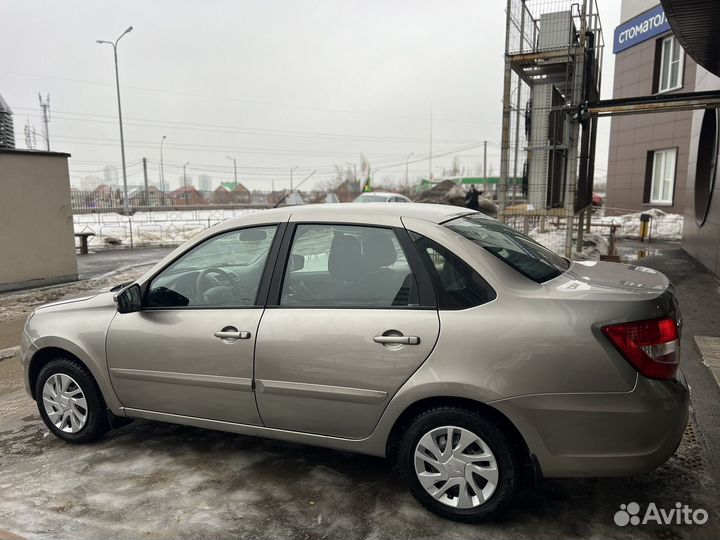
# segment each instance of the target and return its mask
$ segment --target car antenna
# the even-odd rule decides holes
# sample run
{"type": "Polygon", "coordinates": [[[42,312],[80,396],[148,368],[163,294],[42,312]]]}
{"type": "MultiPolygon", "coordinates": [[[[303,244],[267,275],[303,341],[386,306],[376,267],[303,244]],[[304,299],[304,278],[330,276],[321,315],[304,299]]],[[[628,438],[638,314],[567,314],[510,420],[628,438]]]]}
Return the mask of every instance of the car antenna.
{"type": "Polygon", "coordinates": [[[277,208],[293,191],[297,190],[300,186],[317,172],[317,170],[314,170],[304,179],[299,183],[295,189],[290,191],[283,196],[278,202],[274,204],[272,208],[277,208]]]}

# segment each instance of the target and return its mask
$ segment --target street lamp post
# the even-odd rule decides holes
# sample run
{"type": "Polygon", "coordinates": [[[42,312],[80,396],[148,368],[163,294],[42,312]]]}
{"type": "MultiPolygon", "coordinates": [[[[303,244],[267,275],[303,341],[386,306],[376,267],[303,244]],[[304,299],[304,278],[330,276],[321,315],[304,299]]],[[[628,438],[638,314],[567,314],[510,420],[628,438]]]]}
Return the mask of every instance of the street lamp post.
{"type": "Polygon", "coordinates": [[[228,156],[225,157],[233,162],[234,166],[234,181],[235,187],[236,189],[238,184],[237,173],[237,166],[236,159],[232,157],[228,156]]]}
{"type": "Polygon", "coordinates": [[[119,121],[122,165],[124,196],[124,203],[123,208],[126,215],[130,214],[127,186],[127,177],[125,155],[122,116],[120,91],[118,65],[117,50],[117,44],[122,37],[133,30],[133,26],[129,26],[114,42],[102,40],[97,40],[97,44],[108,44],[113,47],[115,68],[117,97],[119,121]]]}
{"type": "Polygon", "coordinates": [[[189,166],[189,162],[186,162],[183,166],[183,173],[184,193],[185,204],[187,207],[188,191],[187,181],[186,168],[188,164],[189,166]]]}
{"type": "Polygon", "coordinates": [[[409,161],[410,157],[414,155],[414,152],[412,152],[407,155],[406,160],[405,180],[406,187],[408,184],[408,171],[409,161]]]}
{"type": "Polygon", "coordinates": [[[163,145],[166,138],[164,134],[161,139],[160,148],[160,190],[162,194],[164,194],[165,190],[164,168],[163,149],[163,145]]]}
{"type": "Polygon", "coordinates": [[[290,169],[290,190],[292,193],[293,189],[293,171],[300,168],[298,167],[300,166],[296,166],[290,169]]]}

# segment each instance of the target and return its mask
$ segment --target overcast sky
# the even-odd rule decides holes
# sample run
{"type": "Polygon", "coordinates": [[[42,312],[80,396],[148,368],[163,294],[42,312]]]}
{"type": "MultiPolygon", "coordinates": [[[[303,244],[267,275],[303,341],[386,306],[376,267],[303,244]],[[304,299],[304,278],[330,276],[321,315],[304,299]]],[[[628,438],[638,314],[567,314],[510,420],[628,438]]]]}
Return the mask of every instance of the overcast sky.
{"type": "MultiPolygon", "coordinates": [[[[311,184],[331,178],[335,165],[358,164],[362,152],[381,178],[404,179],[406,158],[410,152],[410,180],[429,174],[431,109],[433,137],[433,173],[438,177],[457,154],[469,174],[482,166],[482,140],[488,140],[488,167],[498,175],[504,42],[504,0],[391,1],[365,0],[123,1],[119,2],[14,0],[3,2],[0,66],[0,92],[14,111],[17,147],[25,148],[24,125],[28,121],[41,132],[38,92],[50,94],[51,114],[50,131],[51,149],[71,153],[71,178],[74,183],[87,176],[101,177],[106,164],[121,167],[112,47],[96,44],[96,39],[113,40],[130,24],[135,29],[118,44],[129,185],[142,184],[141,157],[148,157],[150,183],[158,183],[161,136],[168,136],[164,145],[165,178],[177,188],[186,161],[188,175],[210,174],[215,182],[233,180],[233,164],[226,156],[237,158],[239,180],[253,190],[288,186],[293,166],[295,183],[317,169],[311,184]]],[[[607,42],[611,42],[612,30],[619,22],[620,0],[598,0],[607,42]]],[[[607,168],[608,119],[598,140],[597,174],[603,176],[607,168]]],[[[603,97],[611,97],[613,59],[609,45],[605,52],[603,97]]]]}

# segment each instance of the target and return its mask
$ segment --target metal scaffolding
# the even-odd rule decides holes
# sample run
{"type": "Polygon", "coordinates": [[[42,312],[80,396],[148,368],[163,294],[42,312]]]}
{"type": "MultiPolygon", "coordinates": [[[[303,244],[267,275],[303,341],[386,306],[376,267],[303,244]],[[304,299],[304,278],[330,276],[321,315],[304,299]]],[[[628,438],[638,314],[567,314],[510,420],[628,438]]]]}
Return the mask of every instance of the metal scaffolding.
{"type": "Polygon", "coordinates": [[[574,221],[578,218],[578,246],[582,246],[582,231],[589,222],[592,193],[597,116],[579,115],[581,104],[598,101],[604,43],[596,0],[507,0],[500,184],[498,188],[500,219],[527,230],[529,219],[538,220],[542,229],[546,218],[564,219],[567,227],[564,250],[568,258],[572,253],[574,221]],[[510,180],[521,176],[523,180],[521,194],[510,180]]]}

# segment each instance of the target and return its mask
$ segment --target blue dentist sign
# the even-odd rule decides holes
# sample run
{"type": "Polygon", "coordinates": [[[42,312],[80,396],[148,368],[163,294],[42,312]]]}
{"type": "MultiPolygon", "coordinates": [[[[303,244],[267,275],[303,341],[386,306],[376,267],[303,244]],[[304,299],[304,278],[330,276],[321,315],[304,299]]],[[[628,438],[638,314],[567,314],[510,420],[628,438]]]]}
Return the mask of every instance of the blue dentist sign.
{"type": "Polygon", "coordinates": [[[617,27],[614,32],[613,53],[618,53],[636,45],[671,29],[661,5],[659,5],[654,8],[649,10],[625,23],[617,27]]]}

